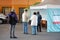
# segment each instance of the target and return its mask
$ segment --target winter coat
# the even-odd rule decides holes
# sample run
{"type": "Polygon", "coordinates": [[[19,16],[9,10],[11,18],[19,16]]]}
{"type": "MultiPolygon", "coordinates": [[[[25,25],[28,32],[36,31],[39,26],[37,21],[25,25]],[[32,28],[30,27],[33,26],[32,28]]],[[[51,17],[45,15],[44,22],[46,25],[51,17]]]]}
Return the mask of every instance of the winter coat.
{"type": "Polygon", "coordinates": [[[18,20],[17,21],[17,17],[15,13],[16,12],[11,12],[9,15],[9,23],[13,25],[17,25],[16,24],[18,20]]]}

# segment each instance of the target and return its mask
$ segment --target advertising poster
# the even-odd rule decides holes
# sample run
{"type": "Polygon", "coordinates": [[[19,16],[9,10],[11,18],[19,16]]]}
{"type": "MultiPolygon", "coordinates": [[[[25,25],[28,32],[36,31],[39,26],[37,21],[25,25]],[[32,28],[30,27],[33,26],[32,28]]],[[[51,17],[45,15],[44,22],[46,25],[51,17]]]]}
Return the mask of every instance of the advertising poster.
{"type": "Polygon", "coordinates": [[[48,10],[47,17],[47,32],[60,32],[60,9],[48,9],[47,12],[48,10]]]}

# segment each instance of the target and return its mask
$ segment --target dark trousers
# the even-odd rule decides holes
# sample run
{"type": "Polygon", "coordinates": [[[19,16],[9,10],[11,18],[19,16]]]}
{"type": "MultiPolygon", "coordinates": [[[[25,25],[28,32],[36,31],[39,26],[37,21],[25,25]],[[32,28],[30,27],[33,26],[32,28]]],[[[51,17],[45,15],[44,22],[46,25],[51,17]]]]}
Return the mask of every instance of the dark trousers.
{"type": "Polygon", "coordinates": [[[10,36],[15,36],[15,25],[11,25],[10,32],[10,36]]]}
{"type": "Polygon", "coordinates": [[[37,31],[40,32],[41,32],[41,24],[38,24],[37,27],[37,31]]]}

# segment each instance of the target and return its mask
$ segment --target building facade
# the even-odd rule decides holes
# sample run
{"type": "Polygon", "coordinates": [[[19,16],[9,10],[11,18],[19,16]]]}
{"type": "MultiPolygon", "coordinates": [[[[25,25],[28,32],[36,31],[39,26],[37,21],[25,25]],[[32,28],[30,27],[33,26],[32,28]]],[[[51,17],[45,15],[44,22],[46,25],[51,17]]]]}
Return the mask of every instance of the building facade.
{"type": "Polygon", "coordinates": [[[22,17],[19,15],[23,15],[21,14],[23,11],[23,9],[31,5],[32,5],[37,2],[40,2],[42,0],[0,0],[0,12],[2,12],[7,15],[10,11],[12,7],[13,8],[14,8],[16,12],[16,14],[17,14],[20,19],[22,17]]]}

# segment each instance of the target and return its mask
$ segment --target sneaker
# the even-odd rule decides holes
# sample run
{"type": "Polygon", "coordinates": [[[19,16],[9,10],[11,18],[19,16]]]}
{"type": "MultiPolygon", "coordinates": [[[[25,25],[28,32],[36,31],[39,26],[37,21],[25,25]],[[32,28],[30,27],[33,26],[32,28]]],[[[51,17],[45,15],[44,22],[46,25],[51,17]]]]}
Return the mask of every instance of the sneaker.
{"type": "Polygon", "coordinates": [[[24,32],[24,34],[29,34],[26,32],[24,32]]]}
{"type": "Polygon", "coordinates": [[[38,35],[36,34],[31,34],[34,35],[38,35]]]}
{"type": "Polygon", "coordinates": [[[11,35],[10,38],[13,38],[11,35]]]}
{"type": "Polygon", "coordinates": [[[13,36],[13,38],[18,38],[15,36],[13,36]]]}

